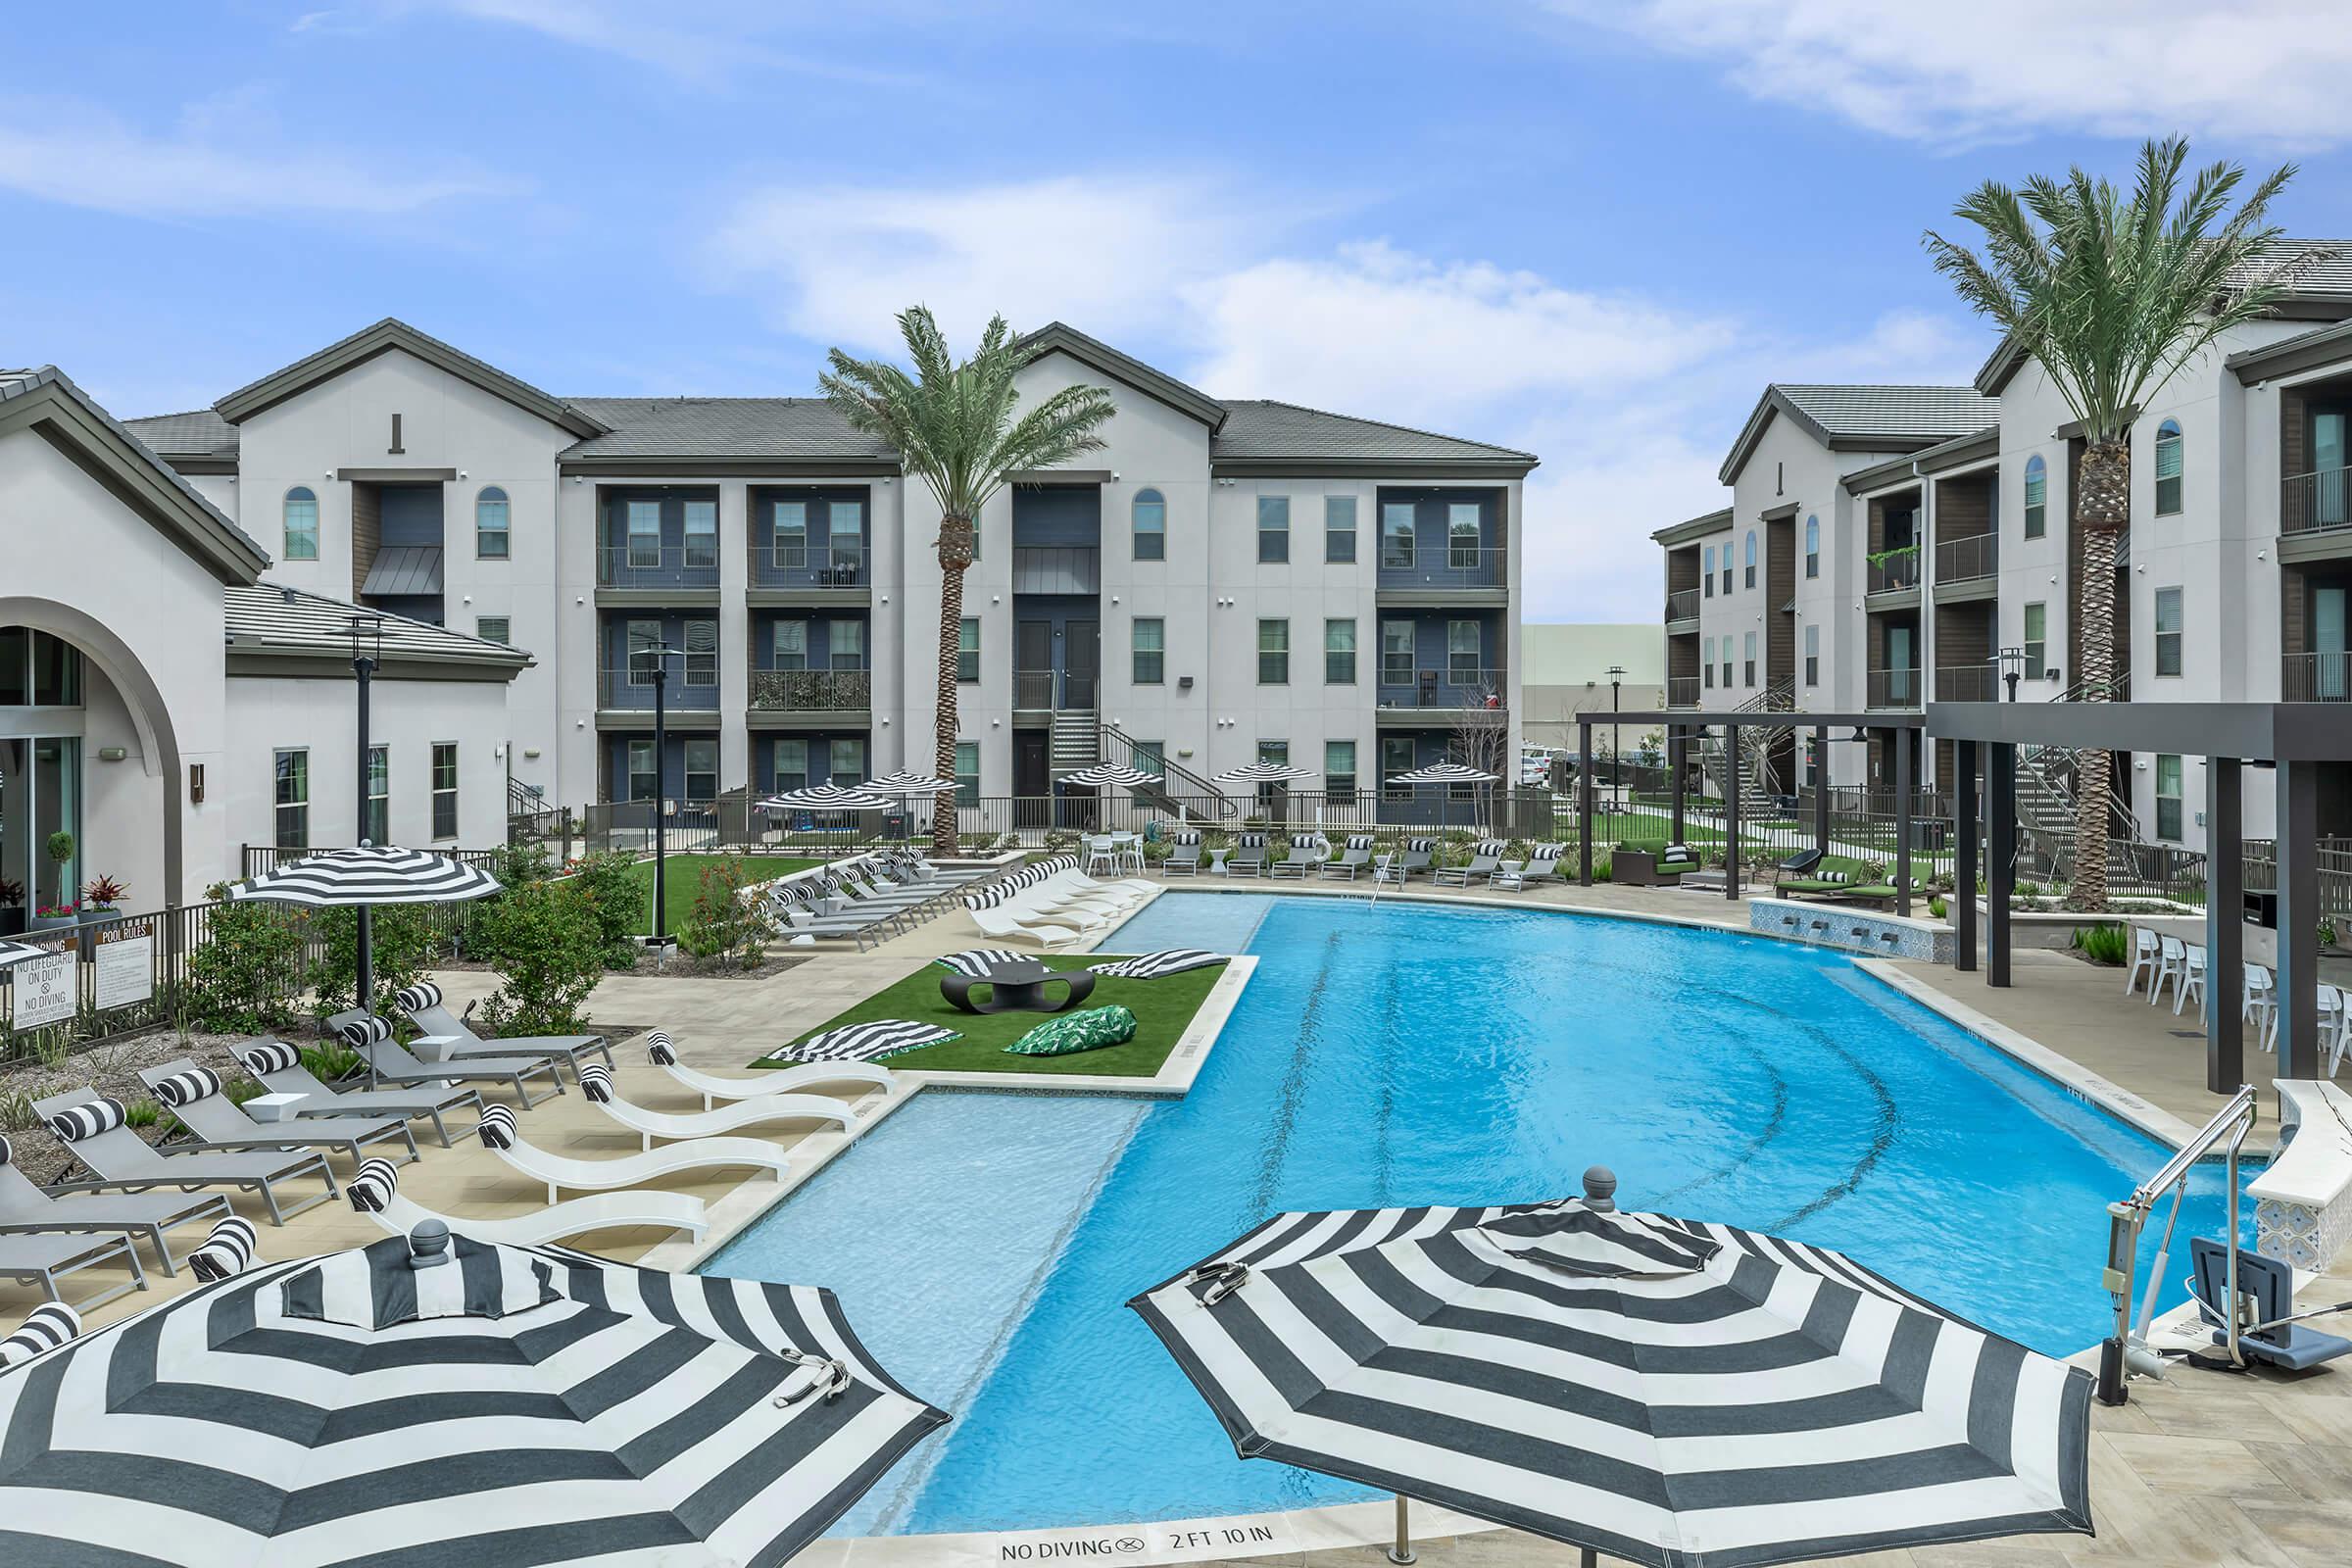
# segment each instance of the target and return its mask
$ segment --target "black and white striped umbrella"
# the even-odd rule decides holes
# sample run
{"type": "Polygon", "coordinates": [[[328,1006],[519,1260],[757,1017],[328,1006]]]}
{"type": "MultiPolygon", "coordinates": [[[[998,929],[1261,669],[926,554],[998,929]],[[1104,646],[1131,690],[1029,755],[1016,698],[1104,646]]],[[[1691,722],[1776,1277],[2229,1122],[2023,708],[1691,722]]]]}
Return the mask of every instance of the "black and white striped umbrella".
{"type": "Polygon", "coordinates": [[[1253,762],[1232,768],[1214,776],[1213,782],[1220,784],[1283,784],[1310,781],[1319,775],[1285,763],[1269,762],[1253,762]]]}
{"type": "Polygon", "coordinates": [[[1391,778],[1387,782],[1393,786],[1411,786],[1429,784],[1472,784],[1496,782],[1499,776],[1451,761],[1439,761],[1391,778]]]}
{"type": "Polygon", "coordinates": [[[865,781],[862,788],[872,791],[891,794],[936,793],[954,787],[954,780],[919,774],[907,769],[899,769],[865,781]]]}
{"type": "Polygon", "coordinates": [[[844,787],[825,784],[778,794],[760,802],[760,808],[770,810],[823,809],[845,810],[886,809],[894,804],[891,800],[864,787],[844,787]]]}
{"type": "Polygon", "coordinates": [[[500,884],[486,868],[442,856],[403,848],[363,846],[324,852],[280,864],[267,872],[229,887],[228,898],[292,904],[317,907],[462,902],[500,892],[500,884]]]}
{"type": "Polygon", "coordinates": [[[1282,1214],[1184,1274],[1131,1300],[1209,1402],[1243,1457],[1267,1457],[1377,1487],[1632,1562],[1674,1568],[1740,1568],[2004,1535],[2091,1530],[2087,1494],[2089,1375],[1971,1326],[1834,1252],[1746,1231],[1569,1201],[1559,1204],[1282,1214]]]}
{"type": "Polygon", "coordinates": [[[43,947],[13,940],[0,940],[0,968],[5,968],[20,962],[57,956],[61,949],[43,947]]]}
{"type": "Polygon", "coordinates": [[[1132,787],[1151,785],[1160,782],[1158,777],[1127,765],[1113,762],[1102,762],[1064,775],[1059,782],[1076,788],[1132,787]]]}
{"type": "Polygon", "coordinates": [[[175,1563],[295,1568],[345,1562],[779,1564],[815,1538],[946,1415],[904,1390],[869,1358],[827,1290],[644,1270],[563,1249],[514,1249],[419,1234],[418,1247],[452,1244],[437,1266],[413,1269],[409,1237],[322,1257],[256,1266],[0,1371],[0,1561],[30,1564],[175,1563]]]}

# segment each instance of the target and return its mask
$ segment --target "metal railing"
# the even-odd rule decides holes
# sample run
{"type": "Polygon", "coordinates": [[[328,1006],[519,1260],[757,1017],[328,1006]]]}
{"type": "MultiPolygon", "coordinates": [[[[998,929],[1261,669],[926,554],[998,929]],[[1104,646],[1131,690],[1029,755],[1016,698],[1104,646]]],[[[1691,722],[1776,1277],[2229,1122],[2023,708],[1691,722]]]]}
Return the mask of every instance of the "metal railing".
{"type": "Polygon", "coordinates": [[[1997,534],[1984,534],[1942,540],[1936,545],[1935,578],[1938,584],[1963,582],[1992,577],[1997,574],[1997,534]]]}
{"type": "Polygon", "coordinates": [[[748,583],[755,588],[826,589],[866,589],[871,583],[871,548],[860,539],[855,543],[830,543],[794,535],[780,535],[765,543],[753,543],[749,550],[748,583]]]}
{"type": "Polygon", "coordinates": [[[1919,552],[1915,545],[1867,561],[1866,592],[1875,594],[1914,589],[1919,585],[1920,572],[1919,552]]]}
{"type": "Polygon", "coordinates": [[[1095,671],[1030,670],[1015,669],[1014,674],[1014,710],[1035,711],[1089,711],[1096,709],[1101,676],[1095,671]]]}
{"type": "MultiPolygon", "coordinates": [[[[651,660],[642,664],[599,670],[598,703],[599,710],[652,711],[655,706],[655,674],[651,660]]],[[[714,711],[718,707],[718,684],[714,662],[706,679],[700,670],[689,675],[673,669],[668,676],[662,704],[667,711],[714,711]]]]}
{"type": "Polygon", "coordinates": [[[601,588],[632,589],[717,588],[719,581],[718,550],[714,542],[686,546],[607,546],[597,550],[597,585],[601,588]]]}
{"type": "Polygon", "coordinates": [[[2281,661],[2281,700],[2288,702],[2352,702],[2352,653],[2342,652],[2284,654],[2281,661]]]}
{"type": "Polygon", "coordinates": [[[1701,594],[1699,588],[1693,587],[1669,592],[1666,598],[1664,617],[1665,621],[1672,622],[1695,618],[1699,614],[1701,594]]]}
{"type": "Polygon", "coordinates": [[[1012,553],[1011,590],[1016,594],[1045,594],[1093,595],[1101,592],[1101,550],[1096,547],[1068,546],[1014,546],[1012,553]]]}
{"type": "Polygon", "coordinates": [[[1499,710],[1507,705],[1507,688],[1502,669],[1455,665],[1440,668],[1413,668],[1406,679],[1396,678],[1408,672],[1386,664],[1384,661],[1377,689],[1376,705],[1383,709],[1463,709],[1499,710]]]}
{"type": "Polygon", "coordinates": [[[750,673],[746,704],[751,710],[813,712],[859,711],[870,708],[870,670],[813,669],[782,670],[754,668],[750,673]]]}
{"type": "Polygon", "coordinates": [[[1666,684],[1667,705],[1671,708],[1695,708],[1700,699],[1701,677],[1694,675],[1669,676],[1666,684]]]}
{"type": "Polygon", "coordinates": [[[2338,467],[2283,477],[2281,481],[2280,533],[2287,534],[2328,531],[2352,526],[2352,468],[2338,467]]]}
{"type": "Polygon", "coordinates": [[[1999,670],[1987,661],[1956,665],[1940,666],[1936,670],[1935,700],[1940,702],[1991,702],[2000,700],[1999,670]]]}
{"type": "Polygon", "coordinates": [[[1921,671],[1917,667],[1899,668],[1869,669],[1867,678],[1866,707],[1875,710],[1908,710],[1920,707],[1922,687],[1921,671]]]}
{"type": "Polygon", "coordinates": [[[1421,588],[1446,589],[1499,588],[1508,584],[1508,556],[1506,547],[1412,543],[1408,548],[1402,540],[1384,540],[1379,547],[1377,587],[1387,589],[1421,588]]]}

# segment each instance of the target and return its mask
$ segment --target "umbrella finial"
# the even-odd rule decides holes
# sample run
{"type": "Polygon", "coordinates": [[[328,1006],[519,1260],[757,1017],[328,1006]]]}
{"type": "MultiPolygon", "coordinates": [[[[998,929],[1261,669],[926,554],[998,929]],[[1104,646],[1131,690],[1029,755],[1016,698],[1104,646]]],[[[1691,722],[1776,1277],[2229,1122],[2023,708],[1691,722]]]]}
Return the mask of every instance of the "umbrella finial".
{"type": "Polygon", "coordinates": [[[1605,1212],[1615,1211],[1614,1194],[1618,1184],[1614,1174],[1607,1166],[1593,1165],[1583,1174],[1582,1183],[1587,1205],[1592,1209],[1605,1212]]]}
{"type": "Polygon", "coordinates": [[[420,1221],[410,1236],[410,1265],[413,1269],[421,1270],[446,1264],[450,1261],[449,1251],[451,1233],[446,1223],[436,1217],[420,1221]]]}

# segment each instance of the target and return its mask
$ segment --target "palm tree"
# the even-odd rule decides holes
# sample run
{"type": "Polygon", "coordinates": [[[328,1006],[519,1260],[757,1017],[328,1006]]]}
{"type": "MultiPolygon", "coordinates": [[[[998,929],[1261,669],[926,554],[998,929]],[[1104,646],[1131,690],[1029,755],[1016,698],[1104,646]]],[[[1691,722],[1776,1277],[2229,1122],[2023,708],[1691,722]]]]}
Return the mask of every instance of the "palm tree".
{"type": "Polygon", "coordinates": [[[885,440],[898,451],[905,472],[922,479],[943,513],[936,546],[942,573],[934,765],[940,788],[934,804],[932,849],[937,856],[955,854],[957,838],[954,763],[958,729],[957,689],[963,577],[974,557],[976,524],[983,507],[1015,473],[1050,466],[1105,445],[1097,429],[1115,413],[1111,395],[1101,387],[1078,385],[1058,390],[1023,413],[1015,377],[1036,357],[998,316],[991,320],[971,358],[956,364],[930,311],[917,305],[896,318],[916,373],[885,361],[860,361],[833,348],[819,386],[854,428],[885,440]]]}
{"type": "MultiPolygon", "coordinates": [[[[2187,144],[2174,138],[2143,144],[2131,196],[2076,167],[2063,181],[2035,175],[2021,192],[1989,180],[1962,200],[1954,214],[1984,231],[1982,255],[1928,230],[1923,241],[1933,261],[1968,305],[2000,327],[2011,346],[2037,364],[2080,425],[2083,444],[2073,502],[2082,546],[2076,626],[2082,699],[2106,702],[2112,698],[2117,546],[2130,522],[2130,435],[2145,397],[2223,334],[2269,312],[2323,253],[2309,247],[2278,257],[2279,229],[2264,222],[2269,206],[2296,172],[2282,165],[2228,212],[2245,171],[2216,162],[2182,187],[2187,144]]],[[[2093,911],[2106,905],[2109,834],[2109,754],[2085,749],[2077,760],[2077,828],[2070,904],[2093,911]]]]}

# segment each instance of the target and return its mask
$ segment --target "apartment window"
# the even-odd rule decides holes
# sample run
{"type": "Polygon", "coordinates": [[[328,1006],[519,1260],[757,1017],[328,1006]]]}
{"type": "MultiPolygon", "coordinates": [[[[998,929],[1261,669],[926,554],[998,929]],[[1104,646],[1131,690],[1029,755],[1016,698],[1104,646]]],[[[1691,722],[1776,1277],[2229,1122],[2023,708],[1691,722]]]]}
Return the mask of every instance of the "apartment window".
{"type": "Polygon", "coordinates": [[[1714,547],[1710,546],[1704,549],[1702,577],[1703,597],[1713,597],[1715,593],[1716,554],[1714,547]]]}
{"type": "Polygon", "coordinates": [[[1450,620],[1447,625],[1447,680],[1449,685],[1459,687],[1478,685],[1483,678],[1481,626],[1476,620],[1450,620]]]}
{"type": "Polygon", "coordinates": [[[1285,619],[1259,619],[1258,624],[1258,684],[1287,684],[1289,680],[1289,621],[1285,619]]]}
{"type": "Polygon", "coordinates": [[[476,636],[483,640],[506,645],[512,645],[511,617],[503,616],[477,616],[476,621],[476,636]]]}
{"type": "Polygon", "coordinates": [[[840,786],[853,786],[862,782],[866,774],[865,763],[866,743],[862,737],[842,737],[831,740],[829,748],[829,783],[840,786]]]}
{"type": "Polygon", "coordinates": [[[1744,537],[1743,562],[1743,588],[1755,589],[1757,580],[1757,534],[1751,529],[1744,537]]]}
{"type": "Polygon", "coordinates": [[[694,802],[706,802],[717,797],[718,744],[714,738],[703,737],[684,740],[683,748],[685,799],[694,802]]]}
{"type": "Polygon", "coordinates": [[[1448,566],[1455,571],[1473,571],[1480,564],[1481,508],[1478,503],[1451,503],[1448,507],[1448,566]]]}
{"type": "Polygon", "coordinates": [[[1804,647],[1804,683],[1808,686],[1819,685],[1820,623],[1808,623],[1805,628],[1804,647]]]}
{"type": "Polygon", "coordinates": [[[808,782],[808,743],[805,738],[788,737],[775,740],[773,752],[773,787],[778,794],[806,788],[808,782]]]}
{"type": "Polygon", "coordinates": [[[689,500],[683,504],[683,564],[689,568],[711,568],[717,564],[717,509],[715,501],[689,500]]]}
{"type": "Polygon", "coordinates": [[[511,544],[511,513],[509,497],[502,487],[490,486],[482,489],[477,496],[475,512],[477,557],[481,559],[509,559],[511,544]]]}
{"type": "Polygon", "coordinates": [[[2154,597],[2154,615],[2156,663],[2155,674],[2159,676],[2179,676],[2182,674],[2182,649],[2183,615],[2182,589],[2179,587],[2157,588],[2154,597]]]}
{"type": "Polygon", "coordinates": [[[977,808],[980,802],[980,779],[979,743],[972,741],[958,741],[954,748],[954,768],[956,803],[959,808],[977,808]]]}
{"type": "Polygon", "coordinates": [[[1710,637],[1703,639],[1702,650],[1702,685],[1707,688],[1712,688],[1715,684],[1716,640],[1710,637]]]}
{"type": "Polygon", "coordinates": [[[1381,765],[1384,799],[1396,802],[1407,802],[1413,799],[1413,787],[1409,785],[1394,785],[1384,782],[1416,769],[1415,741],[1410,736],[1400,737],[1383,737],[1380,742],[1381,765]]]}
{"type": "Polygon", "coordinates": [[[1733,591],[1735,570],[1734,552],[1729,542],[1722,549],[1721,559],[1722,570],[1722,592],[1726,597],[1733,591]]]}
{"type": "Polygon", "coordinates": [[[779,671],[802,670],[808,668],[808,622],[800,620],[778,620],[772,625],[772,668],[779,671]]]}
{"type": "Polygon", "coordinates": [[[1271,740],[1261,739],[1257,744],[1256,760],[1259,763],[1277,766],[1288,766],[1290,761],[1290,749],[1288,740],[1271,740]]]}
{"type": "Polygon", "coordinates": [[[797,570],[805,568],[808,563],[808,504],[801,501],[779,501],[774,504],[771,515],[771,555],[775,567],[780,570],[797,570]]]}
{"type": "Polygon", "coordinates": [[[1384,620],[1382,624],[1381,684],[1394,687],[1413,685],[1414,679],[1415,646],[1415,628],[1410,620],[1384,620]]]}
{"type": "Polygon", "coordinates": [[[1133,557],[1135,561],[1165,561],[1165,505],[1163,495],[1155,489],[1148,488],[1137,492],[1132,504],[1133,557]]]}
{"type": "Polygon", "coordinates": [[[2179,843],[2183,837],[2183,758],[2178,755],[2159,754],[2155,760],[2156,837],[2179,843]]]}
{"type": "Polygon", "coordinates": [[[309,774],[307,750],[276,750],[274,759],[275,845],[281,849],[303,849],[309,846],[309,774]]]}
{"type": "Polygon", "coordinates": [[[653,620],[629,620],[624,626],[624,655],[628,685],[632,687],[650,687],[656,682],[663,655],[660,652],[662,642],[661,623],[653,620]]]}
{"type": "Polygon", "coordinates": [[[2179,514],[2182,509],[2182,487],[2183,460],[2181,428],[2176,420],[2168,418],[2159,425],[2154,447],[2155,512],[2158,515],[2179,514]]]}
{"type": "Polygon", "coordinates": [[[1158,685],[1164,683],[1164,619],[1157,617],[1137,617],[1131,623],[1132,680],[1135,685],[1158,685]]]}
{"type": "Polygon", "coordinates": [[[690,689],[712,689],[718,684],[717,663],[718,624],[715,619],[688,619],[683,624],[683,661],[684,686],[690,689]]]}
{"type": "Polygon", "coordinates": [[[1326,684],[1355,684],[1357,677],[1356,621],[1352,618],[1330,618],[1325,621],[1326,684]]]}
{"type": "Polygon", "coordinates": [[[456,743],[434,743],[431,749],[430,793],[432,837],[436,840],[455,839],[459,833],[459,749],[456,743]]]}
{"type": "Polygon", "coordinates": [[[959,683],[977,683],[980,679],[980,620],[975,617],[964,617],[959,622],[957,663],[957,679],[959,683]]]}
{"type": "Polygon", "coordinates": [[[2047,468],[2043,458],[2037,455],[2028,459],[2024,472],[2024,508],[2023,536],[2028,539],[2043,538],[2046,532],[2047,497],[2047,468]]]}
{"type": "Polygon", "coordinates": [[[1258,563],[1263,564],[1279,564],[1289,562],[1289,496],[1262,495],[1257,498],[1257,514],[1258,563]]]}
{"type": "Polygon", "coordinates": [[[626,774],[626,799],[630,801],[653,801],[659,798],[660,784],[654,743],[649,739],[633,739],[627,742],[625,760],[626,774]]]}
{"type": "Polygon", "coordinates": [[[287,492],[283,504],[283,558],[289,561],[315,561],[318,559],[318,515],[316,495],[307,487],[296,486],[287,492]]]}
{"type": "Polygon", "coordinates": [[[626,538],[626,563],[630,567],[651,568],[661,565],[661,503],[656,500],[631,500],[626,503],[625,516],[626,538]]]}
{"type": "Polygon", "coordinates": [[[1818,578],[1820,564],[1820,527],[1817,515],[1808,515],[1805,527],[1805,550],[1804,576],[1809,579],[1818,578]]]}
{"type": "Polygon", "coordinates": [[[2030,680],[2045,679],[2046,626],[2046,606],[2042,603],[2028,603],[2023,609],[2023,643],[2025,658],[2024,677],[2030,680]]]}
{"type": "Polygon", "coordinates": [[[1352,496],[1326,496],[1325,502],[1326,564],[1354,564],[1357,559],[1356,526],[1356,498],[1352,496]]]}
{"type": "Polygon", "coordinates": [[[1744,681],[1745,686],[1752,688],[1757,685],[1757,652],[1758,634],[1752,631],[1744,634],[1742,654],[1744,681]]]}
{"type": "Polygon", "coordinates": [[[1385,568],[1410,568],[1416,564],[1415,510],[1410,502],[1390,502],[1382,506],[1382,547],[1381,565],[1385,568]]]}
{"type": "Polygon", "coordinates": [[[853,619],[836,619],[829,624],[829,662],[834,671],[858,671],[866,668],[865,621],[853,619]]]}
{"type": "Polygon", "coordinates": [[[1324,778],[1327,804],[1335,806],[1352,806],[1355,802],[1357,785],[1356,764],[1356,743],[1352,740],[1329,740],[1325,744],[1324,778]]]}
{"type": "Polygon", "coordinates": [[[368,771],[366,795],[366,818],[362,826],[362,839],[370,846],[384,847],[392,843],[389,827],[389,779],[388,747],[370,746],[368,753],[368,771]]]}
{"type": "Polygon", "coordinates": [[[863,502],[856,500],[835,500],[828,505],[828,548],[836,582],[856,582],[861,578],[864,556],[863,502]]]}

